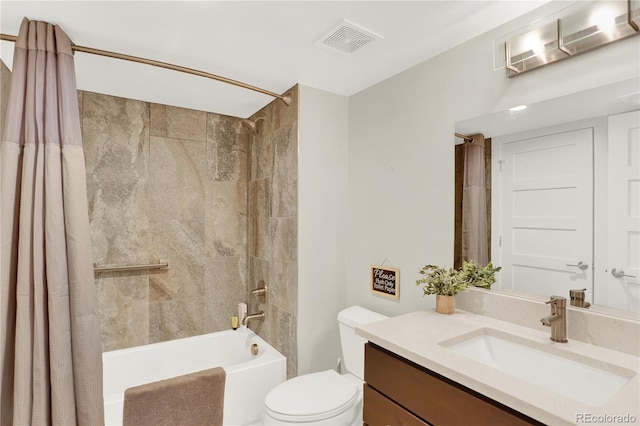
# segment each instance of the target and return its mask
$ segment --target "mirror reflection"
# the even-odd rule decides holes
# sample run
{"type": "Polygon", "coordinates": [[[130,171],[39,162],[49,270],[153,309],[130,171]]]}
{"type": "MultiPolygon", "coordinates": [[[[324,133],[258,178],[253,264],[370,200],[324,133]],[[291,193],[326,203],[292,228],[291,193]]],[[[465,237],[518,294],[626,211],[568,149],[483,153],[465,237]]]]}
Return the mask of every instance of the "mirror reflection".
{"type": "Polygon", "coordinates": [[[480,226],[476,239],[485,246],[491,262],[503,268],[497,277],[496,290],[543,298],[555,295],[574,298],[574,306],[640,312],[640,79],[634,78],[541,102],[456,123],[456,151],[463,152],[480,140],[484,146],[483,171],[484,179],[471,184],[464,169],[475,168],[482,161],[464,158],[465,154],[456,155],[456,173],[461,184],[456,199],[465,205],[457,208],[456,262],[467,259],[467,245],[475,244],[468,225],[485,219],[486,231],[480,226]],[[474,203],[476,198],[486,198],[484,212],[481,204],[474,203]],[[472,219],[464,218],[471,213],[472,219]]]}

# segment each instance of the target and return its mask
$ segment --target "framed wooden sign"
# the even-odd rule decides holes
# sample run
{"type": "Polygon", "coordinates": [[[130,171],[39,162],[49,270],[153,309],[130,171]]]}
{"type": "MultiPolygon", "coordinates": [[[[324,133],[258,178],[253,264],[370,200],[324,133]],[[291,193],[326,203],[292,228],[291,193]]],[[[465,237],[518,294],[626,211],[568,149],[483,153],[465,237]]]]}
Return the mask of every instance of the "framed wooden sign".
{"type": "Polygon", "coordinates": [[[371,265],[370,272],[370,289],[372,293],[377,294],[396,299],[399,299],[399,269],[374,265],[371,265]]]}

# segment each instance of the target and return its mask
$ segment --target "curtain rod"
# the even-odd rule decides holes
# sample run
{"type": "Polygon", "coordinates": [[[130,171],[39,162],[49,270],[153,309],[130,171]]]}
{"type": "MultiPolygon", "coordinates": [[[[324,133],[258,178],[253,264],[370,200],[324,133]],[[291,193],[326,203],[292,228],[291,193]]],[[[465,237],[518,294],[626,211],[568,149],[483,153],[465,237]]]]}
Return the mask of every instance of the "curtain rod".
{"type": "Polygon", "coordinates": [[[455,135],[457,137],[462,139],[466,142],[473,142],[473,138],[470,137],[456,132],[455,135]]]}
{"type": "MultiPolygon", "coordinates": [[[[206,72],[194,69],[159,61],[123,54],[72,44],[72,50],[85,53],[108,57],[140,63],[159,67],[185,73],[215,80],[250,90],[268,95],[281,100],[285,105],[289,106],[292,98],[288,95],[282,95],[254,86],[235,80],[206,72]]],[[[4,34],[0,34],[0,40],[16,42],[17,36],[4,34]]]]}

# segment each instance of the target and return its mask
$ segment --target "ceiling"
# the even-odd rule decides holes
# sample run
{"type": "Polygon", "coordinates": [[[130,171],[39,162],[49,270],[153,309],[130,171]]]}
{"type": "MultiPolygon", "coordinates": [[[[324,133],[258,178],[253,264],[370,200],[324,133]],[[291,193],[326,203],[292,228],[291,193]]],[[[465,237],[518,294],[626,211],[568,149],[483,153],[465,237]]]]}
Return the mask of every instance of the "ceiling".
{"type": "MultiPolygon", "coordinates": [[[[520,0],[502,1],[139,1],[2,1],[0,5],[0,33],[17,35],[22,18],[46,21],[61,26],[75,44],[171,63],[227,77],[280,94],[298,83],[346,96],[352,95],[423,61],[547,3],[549,0],[529,1],[520,0]],[[316,41],[345,19],[383,37],[350,54],[319,46],[316,41]]],[[[274,99],[272,97],[208,79],[150,66],[78,52],[75,56],[78,89],[247,118],[274,99]]],[[[0,42],[0,57],[11,68],[14,43],[0,42]]]]}

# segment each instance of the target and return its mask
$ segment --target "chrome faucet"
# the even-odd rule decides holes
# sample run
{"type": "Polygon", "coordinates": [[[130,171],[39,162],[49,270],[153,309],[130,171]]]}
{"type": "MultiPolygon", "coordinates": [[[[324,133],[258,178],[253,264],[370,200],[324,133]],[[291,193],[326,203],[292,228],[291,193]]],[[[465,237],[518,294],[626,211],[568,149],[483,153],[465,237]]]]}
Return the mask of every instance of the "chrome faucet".
{"type": "Polygon", "coordinates": [[[568,341],[566,337],[566,298],[559,296],[551,296],[550,300],[544,303],[551,305],[551,316],[545,317],[540,320],[543,326],[551,327],[551,335],[550,339],[555,342],[565,343],[568,341]]]}
{"type": "Polygon", "coordinates": [[[242,325],[246,326],[247,325],[249,321],[256,319],[264,319],[265,315],[263,311],[259,311],[261,312],[244,315],[245,316],[242,321],[242,325]]]}

